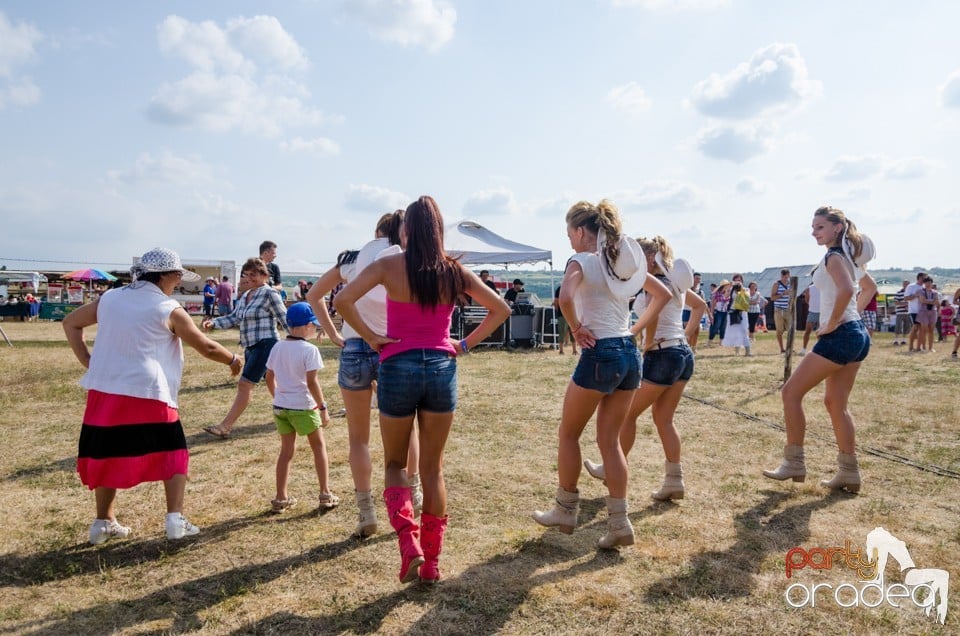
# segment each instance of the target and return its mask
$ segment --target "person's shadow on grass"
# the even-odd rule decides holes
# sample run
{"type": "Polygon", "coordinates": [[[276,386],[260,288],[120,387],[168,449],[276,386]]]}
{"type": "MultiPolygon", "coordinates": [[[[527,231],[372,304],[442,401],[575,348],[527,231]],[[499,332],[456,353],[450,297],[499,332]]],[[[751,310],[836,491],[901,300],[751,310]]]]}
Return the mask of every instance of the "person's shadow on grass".
{"type": "MultiPolygon", "coordinates": [[[[606,518],[596,519],[604,505],[604,499],[582,499],[578,528],[572,538],[567,538],[553,530],[545,530],[541,536],[523,541],[515,549],[495,556],[433,586],[415,583],[401,588],[393,593],[347,611],[318,617],[307,617],[288,612],[278,612],[235,631],[236,634],[253,633],[375,633],[382,629],[384,619],[406,603],[427,607],[426,611],[412,624],[403,626],[404,634],[445,633],[498,634],[516,610],[528,601],[532,591],[543,585],[572,578],[621,563],[624,557],[617,551],[598,550],[595,546],[596,539],[606,528],[606,518]],[[568,562],[572,564],[559,570],[555,567],[568,562]],[[592,559],[582,560],[592,553],[592,559]]],[[[647,516],[661,514],[677,506],[652,504],[646,508],[630,513],[631,521],[636,522],[647,516]]],[[[394,568],[400,562],[398,558],[384,567],[394,568]]],[[[539,528],[531,518],[530,523],[539,528]]]]}
{"type": "Polygon", "coordinates": [[[765,490],[763,499],[752,507],[734,517],[737,539],[728,549],[702,552],[692,557],[680,574],[664,578],[652,584],[645,595],[646,602],[655,603],[691,598],[728,599],[748,596],[753,593],[760,564],[769,552],[785,552],[800,545],[810,537],[809,523],[812,513],[842,500],[844,495],[823,496],[803,504],[787,507],[767,519],[771,512],[784,502],[797,495],[786,492],[765,490]]]}
{"type": "MultiPolygon", "coordinates": [[[[10,626],[10,631],[15,633],[48,634],[77,633],[94,624],[108,624],[113,632],[123,632],[141,625],[173,619],[173,624],[162,633],[182,633],[199,629],[205,624],[198,614],[234,597],[245,597],[256,587],[288,575],[294,570],[322,561],[333,560],[354,549],[393,539],[393,535],[385,534],[365,540],[349,537],[339,541],[318,546],[304,552],[268,563],[254,563],[168,586],[138,598],[120,599],[78,610],[52,613],[47,617],[26,621],[10,626]]],[[[159,541],[127,546],[117,541],[117,552],[134,565],[139,556],[158,559],[172,551],[161,547],[175,545],[176,550],[196,549],[196,544],[211,538],[219,540],[239,525],[248,524],[260,516],[236,520],[205,528],[197,538],[174,543],[159,541]]],[[[103,553],[94,549],[88,560],[96,568],[103,553]]],[[[85,565],[81,572],[71,572],[70,576],[90,572],[85,565]]],[[[48,553],[48,558],[54,558],[56,553],[48,553]]],[[[18,585],[34,583],[18,581],[18,585]]],[[[5,568],[9,563],[3,562],[0,567],[5,568]]]]}

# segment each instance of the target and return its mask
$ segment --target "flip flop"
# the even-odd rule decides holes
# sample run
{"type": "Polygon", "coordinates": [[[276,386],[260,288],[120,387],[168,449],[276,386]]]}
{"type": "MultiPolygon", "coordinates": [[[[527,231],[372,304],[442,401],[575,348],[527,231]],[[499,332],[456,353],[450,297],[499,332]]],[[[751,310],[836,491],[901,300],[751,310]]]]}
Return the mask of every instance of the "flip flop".
{"type": "Polygon", "coordinates": [[[230,436],[230,432],[225,432],[217,426],[208,426],[203,428],[203,431],[218,438],[223,439],[228,439],[230,436]]]}

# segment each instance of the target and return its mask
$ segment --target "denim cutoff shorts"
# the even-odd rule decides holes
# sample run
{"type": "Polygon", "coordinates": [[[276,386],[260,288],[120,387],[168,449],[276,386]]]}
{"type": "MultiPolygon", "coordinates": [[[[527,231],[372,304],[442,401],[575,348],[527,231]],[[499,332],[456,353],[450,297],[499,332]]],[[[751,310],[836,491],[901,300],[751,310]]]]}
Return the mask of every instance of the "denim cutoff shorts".
{"type": "Polygon", "coordinates": [[[870,347],[870,339],[864,324],[862,320],[854,320],[842,324],[832,332],[819,337],[812,351],[830,361],[840,365],[862,361],[867,357],[870,347]]]}
{"type": "Polygon", "coordinates": [[[361,338],[351,338],[346,340],[340,354],[339,360],[338,385],[343,389],[352,391],[369,389],[378,378],[380,363],[378,353],[374,350],[361,338]]]}
{"type": "Polygon", "coordinates": [[[634,390],[639,386],[641,356],[632,338],[628,337],[602,338],[596,341],[593,348],[582,348],[580,359],[572,377],[573,382],[579,387],[609,394],[616,390],[634,390]]]}
{"type": "Polygon", "coordinates": [[[274,338],[268,338],[259,341],[255,344],[245,348],[245,357],[244,366],[241,374],[241,378],[257,385],[266,373],[266,365],[270,352],[278,340],[274,338]]]}
{"type": "Polygon", "coordinates": [[[687,344],[661,349],[654,348],[648,351],[643,355],[642,366],[642,381],[663,386],[670,386],[679,381],[687,381],[692,377],[694,370],[694,353],[687,344]]]}
{"type": "Polygon", "coordinates": [[[420,409],[437,413],[449,413],[455,410],[457,402],[457,367],[456,358],[448,352],[424,349],[416,349],[393,355],[380,363],[379,378],[377,389],[378,404],[381,414],[396,418],[412,416],[420,409]]]}

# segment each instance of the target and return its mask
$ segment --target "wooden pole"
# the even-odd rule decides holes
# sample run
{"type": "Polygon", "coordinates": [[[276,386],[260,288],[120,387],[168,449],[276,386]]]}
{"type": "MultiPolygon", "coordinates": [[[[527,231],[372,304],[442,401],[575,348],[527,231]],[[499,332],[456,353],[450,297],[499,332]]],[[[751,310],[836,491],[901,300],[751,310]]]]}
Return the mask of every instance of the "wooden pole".
{"type": "Polygon", "coordinates": [[[792,361],[793,348],[796,326],[796,297],[797,293],[798,277],[792,275],[791,280],[791,287],[789,293],[788,315],[791,317],[789,327],[787,331],[786,350],[784,365],[784,383],[790,378],[792,371],[791,367],[792,361]]]}

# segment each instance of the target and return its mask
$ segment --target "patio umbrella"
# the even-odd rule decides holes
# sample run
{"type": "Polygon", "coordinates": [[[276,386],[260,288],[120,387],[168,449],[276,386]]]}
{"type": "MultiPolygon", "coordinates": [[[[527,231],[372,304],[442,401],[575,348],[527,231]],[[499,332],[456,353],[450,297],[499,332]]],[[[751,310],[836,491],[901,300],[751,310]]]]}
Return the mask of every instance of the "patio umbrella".
{"type": "Polygon", "coordinates": [[[92,281],[116,281],[117,277],[99,269],[93,268],[87,268],[64,274],[61,278],[69,280],[80,281],[84,281],[88,282],[88,287],[92,289],[92,281]]]}

